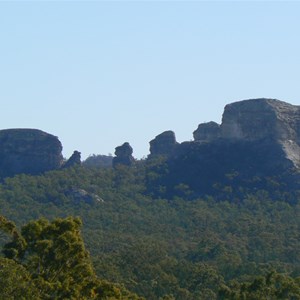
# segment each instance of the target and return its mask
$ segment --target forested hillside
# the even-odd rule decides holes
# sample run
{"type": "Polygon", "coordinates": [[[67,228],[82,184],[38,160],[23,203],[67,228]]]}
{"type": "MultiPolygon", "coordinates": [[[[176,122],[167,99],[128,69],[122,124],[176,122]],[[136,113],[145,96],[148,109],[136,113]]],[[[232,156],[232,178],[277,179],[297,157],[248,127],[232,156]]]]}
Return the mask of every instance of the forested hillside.
{"type": "MultiPolygon", "coordinates": [[[[44,217],[50,220],[72,216],[80,217],[83,223],[82,228],[83,239],[86,247],[90,253],[95,271],[99,279],[122,285],[127,289],[147,299],[300,299],[300,241],[299,234],[300,212],[299,199],[296,191],[288,195],[280,190],[280,182],[273,181],[272,194],[269,189],[244,190],[235,186],[241,193],[231,193],[230,186],[220,189],[218,197],[206,195],[201,198],[193,198],[188,187],[183,185],[177,187],[178,195],[165,199],[150,183],[157,179],[163,168],[162,161],[151,162],[151,167],[141,161],[130,167],[120,165],[115,168],[94,168],[78,167],[54,171],[38,176],[20,175],[5,179],[0,186],[1,215],[17,224],[19,229],[30,221],[44,217]]],[[[1,234],[2,246],[9,241],[9,235],[1,234]]]]}

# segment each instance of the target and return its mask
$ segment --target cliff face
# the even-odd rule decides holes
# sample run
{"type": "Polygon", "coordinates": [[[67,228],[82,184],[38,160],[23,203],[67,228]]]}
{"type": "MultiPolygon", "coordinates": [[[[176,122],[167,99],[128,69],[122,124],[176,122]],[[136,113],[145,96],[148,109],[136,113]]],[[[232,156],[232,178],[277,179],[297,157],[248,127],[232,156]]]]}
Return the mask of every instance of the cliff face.
{"type": "Polygon", "coordinates": [[[299,129],[300,121],[300,107],[289,104],[285,102],[274,99],[263,99],[246,100],[226,105],[223,115],[221,127],[222,135],[223,138],[231,138],[251,140],[258,140],[264,138],[270,138],[283,141],[289,139],[298,142],[300,133],[299,129]]]}
{"type": "Polygon", "coordinates": [[[281,145],[287,159],[291,161],[295,167],[300,167],[300,107],[296,106],[274,99],[253,99],[230,104],[225,107],[221,127],[221,136],[225,139],[232,139],[248,141],[255,141],[268,140],[279,143],[281,145]]]}
{"type": "Polygon", "coordinates": [[[279,144],[286,159],[290,160],[295,167],[300,168],[300,106],[291,105],[285,102],[274,99],[268,99],[263,98],[240,101],[226,105],[224,111],[221,125],[211,122],[200,124],[194,134],[194,140],[198,142],[213,142],[219,139],[223,139],[225,144],[229,140],[232,142],[253,142],[257,143],[269,141],[269,143],[274,143],[279,144]]]}
{"type": "Polygon", "coordinates": [[[0,176],[3,177],[11,176],[22,173],[35,175],[47,171],[59,168],[61,165],[63,160],[62,153],[62,146],[57,137],[39,130],[33,129],[8,129],[0,131],[0,176]]]}
{"type": "Polygon", "coordinates": [[[220,125],[214,122],[207,122],[209,123],[205,123],[199,124],[198,129],[193,132],[193,136],[195,141],[211,141],[216,139],[220,137],[221,133],[220,125]]]}
{"type": "Polygon", "coordinates": [[[175,149],[178,144],[176,141],[175,133],[172,131],[166,131],[158,135],[152,140],[150,142],[150,156],[156,156],[158,155],[169,156],[173,154],[175,149]]]}
{"type": "MultiPolygon", "coordinates": [[[[216,183],[228,184],[229,186],[233,184],[248,185],[256,189],[259,183],[255,181],[258,177],[262,179],[259,184],[263,186],[262,181],[272,177],[280,178],[280,182],[287,188],[295,184],[300,188],[296,174],[300,169],[300,106],[292,105],[278,100],[261,98],[241,101],[226,105],[223,115],[221,125],[214,122],[200,124],[194,134],[194,141],[178,144],[168,157],[166,162],[168,171],[160,178],[160,182],[154,184],[172,188],[178,185],[185,184],[195,191],[202,193],[212,192],[216,183]],[[234,178],[230,182],[227,178],[234,178]]],[[[150,144],[151,151],[153,140],[150,144]]]]}

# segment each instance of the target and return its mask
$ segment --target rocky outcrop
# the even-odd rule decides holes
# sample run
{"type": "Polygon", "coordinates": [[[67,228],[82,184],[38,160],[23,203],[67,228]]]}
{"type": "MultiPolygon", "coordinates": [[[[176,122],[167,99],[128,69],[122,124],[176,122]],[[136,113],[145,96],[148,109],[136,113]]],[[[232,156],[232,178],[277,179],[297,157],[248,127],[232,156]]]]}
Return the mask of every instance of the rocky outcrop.
{"type": "Polygon", "coordinates": [[[160,190],[167,191],[166,195],[172,196],[176,191],[176,186],[187,186],[198,195],[212,194],[217,186],[225,186],[227,191],[232,188],[247,187],[253,190],[260,188],[272,191],[276,181],[276,187],[286,191],[290,189],[300,190],[300,106],[295,106],[279,100],[262,98],[241,101],[225,105],[221,126],[214,122],[200,124],[194,134],[194,141],[176,144],[175,135],[170,133],[165,135],[169,138],[157,137],[150,142],[151,155],[157,153],[167,154],[167,159],[160,168],[156,167],[156,170],[163,170],[154,182],[150,182],[151,186],[160,190]]]}
{"type": "Polygon", "coordinates": [[[226,105],[224,111],[221,126],[214,122],[202,123],[198,127],[193,133],[195,142],[212,142],[221,138],[225,144],[229,140],[233,141],[263,142],[276,143],[280,146],[285,158],[291,161],[295,167],[300,168],[300,106],[296,106],[279,100],[262,98],[260,99],[253,99],[236,102],[226,105]]]}
{"type": "Polygon", "coordinates": [[[231,139],[249,141],[254,141],[269,140],[280,144],[286,156],[296,167],[300,167],[300,107],[281,101],[273,99],[263,99],[246,100],[233,103],[226,106],[223,115],[221,127],[221,137],[225,139],[231,139]]]}
{"type": "Polygon", "coordinates": [[[57,137],[37,129],[9,129],[0,131],[0,175],[2,178],[22,173],[29,174],[39,174],[49,170],[58,169],[61,165],[63,161],[62,150],[62,146],[57,137]]]}
{"type": "Polygon", "coordinates": [[[172,131],[166,131],[158,135],[152,140],[150,142],[150,157],[156,156],[158,155],[169,156],[173,154],[178,144],[176,140],[175,133],[172,131]]]}
{"type": "Polygon", "coordinates": [[[75,166],[81,165],[81,154],[80,152],[75,150],[72,155],[65,163],[63,166],[63,168],[67,168],[75,166]]]}
{"type": "Polygon", "coordinates": [[[88,193],[86,190],[78,188],[73,188],[71,189],[66,191],[65,194],[68,198],[71,198],[73,203],[76,204],[86,203],[92,205],[96,204],[97,203],[103,203],[104,201],[101,197],[96,194],[92,193],[88,193]]]}
{"type": "Polygon", "coordinates": [[[124,144],[115,148],[115,155],[116,155],[113,159],[113,167],[115,167],[118,165],[124,165],[129,166],[133,164],[134,160],[133,155],[132,157],[133,149],[128,142],[125,142],[124,144]]]}
{"type": "Polygon", "coordinates": [[[210,122],[199,124],[198,129],[193,132],[193,136],[195,141],[211,141],[216,139],[220,137],[221,136],[221,132],[220,125],[215,122],[211,122],[213,121],[210,122]]]}

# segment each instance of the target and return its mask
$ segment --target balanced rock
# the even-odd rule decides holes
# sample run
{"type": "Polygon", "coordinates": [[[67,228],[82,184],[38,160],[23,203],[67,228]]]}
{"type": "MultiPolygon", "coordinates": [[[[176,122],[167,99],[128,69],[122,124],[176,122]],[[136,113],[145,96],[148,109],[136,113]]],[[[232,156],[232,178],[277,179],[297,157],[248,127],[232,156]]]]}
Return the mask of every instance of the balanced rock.
{"type": "Polygon", "coordinates": [[[115,148],[115,153],[116,157],[113,158],[113,167],[115,167],[117,165],[125,165],[129,166],[133,164],[134,160],[133,155],[132,157],[133,149],[128,142],[125,142],[124,144],[115,148]]]}
{"type": "Polygon", "coordinates": [[[51,170],[59,168],[63,161],[62,150],[62,146],[58,138],[52,135],[37,129],[7,129],[0,131],[0,177],[7,177],[22,173],[35,175],[51,170]]]}

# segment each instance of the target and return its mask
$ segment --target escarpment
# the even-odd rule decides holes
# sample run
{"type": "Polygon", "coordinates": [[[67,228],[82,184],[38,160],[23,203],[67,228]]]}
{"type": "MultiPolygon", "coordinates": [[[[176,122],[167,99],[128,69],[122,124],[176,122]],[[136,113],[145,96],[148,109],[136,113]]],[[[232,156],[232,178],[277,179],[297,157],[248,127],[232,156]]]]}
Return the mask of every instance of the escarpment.
{"type": "MultiPolygon", "coordinates": [[[[173,144],[165,149],[170,149],[165,163],[168,171],[159,178],[159,182],[155,182],[153,186],[164,186],[167,191],[183,184],[200,194],[212,193],[218,184],[230,186],[235,185],[244,186],[248,185],[252,188],[265,187],[270,178],[279,178],[280,184],[287,189],[291,187],[300,188],[298,177],[300,166],[300,107],[279,100],[262,98],[239,101],[226,105],[222,118],[222,123],[209,122],[200,124],[194,132],[194,141],[173,144]]],[[[165,145],[165,140],[160,145],[160,140],[155,138],[156,143],[155,147],[159,149],[165,145]]],[[[153,139],[150,143],[151,156],[153,151],[153,139]]]]}
{"type": "Polygon", "coordinates": [[[0,176],[3,177],[11,176],[22,173],[36,175],[50,170],[57,169],[62,165],[63,160],[61,143],[57,137],[37,129],[7,129],[0,131],[0,176]]]}

